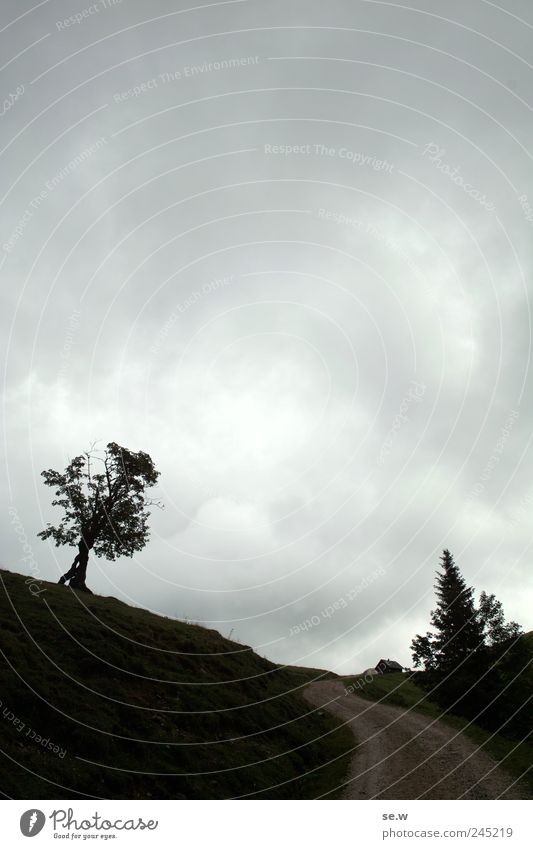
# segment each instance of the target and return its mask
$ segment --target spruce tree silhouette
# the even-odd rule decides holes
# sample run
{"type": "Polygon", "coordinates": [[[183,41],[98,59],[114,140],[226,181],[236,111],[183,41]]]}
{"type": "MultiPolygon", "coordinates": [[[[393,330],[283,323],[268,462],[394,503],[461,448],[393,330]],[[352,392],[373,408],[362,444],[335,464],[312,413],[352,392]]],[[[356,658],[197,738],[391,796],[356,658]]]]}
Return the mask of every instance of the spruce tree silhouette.
{"type": "Polygon", "coordinates": [[[437,574],[435,588],[437,599],[437,606],[431,613],[431,623],[436,632],[429,632],[424,636],[417,635],[411,643],[414,666],[425,665],[426,670],[436,669],[442,672],[452,672],[484,645],[483,624],[475,607],[472,588],[467,586],[449,550],[445,549],[441,558],[441,572],[437,574]]]}

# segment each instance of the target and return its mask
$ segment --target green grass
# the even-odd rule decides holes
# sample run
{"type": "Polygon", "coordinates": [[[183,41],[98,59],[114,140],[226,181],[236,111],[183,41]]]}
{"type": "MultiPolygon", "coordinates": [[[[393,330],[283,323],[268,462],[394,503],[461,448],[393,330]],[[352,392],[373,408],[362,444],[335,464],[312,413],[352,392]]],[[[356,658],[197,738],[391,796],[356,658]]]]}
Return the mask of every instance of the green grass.
{"type": "Polygon", "coordinates": [[[218,632],[151,614],[113,599],[80,593],[42,581],[43,593],[33,597],[23,576],[0,570],[0,731],[3,766],[0,790],[12,798],[238,798],[314,798],[330,793],[345,780],[353,741],[351,733],[329,714],[316,712],[300,695],[307,682],[332,673],[296,667],[280,667],[254,653],[250,648],[224,638],[218,632]],[[55,754],[38,741],[35,734],[61,749],[55,754]]]}
{"type": "MultiPolygon", "coordinates": [[[[392,673],[383,675],[378,675],[368,682],[361,676],[343,679],[347,686],[353,686],[355,695],[371,700],[399,706],[409,710],[414,710],[429,716],[434,719],[440,719],[467,736],[502,765],[509,774],[516,778],[521,777],[533,792],[533,772],[530,767],[533,762],[533,743],[529,740],[521,742],[488,731],[462,717],[443,713],[442,709],[429,698],[427,692],[413,681],[409,673],[392,673]]],[[[523,638],[533,647],[532,634],[528,633],[523,638]]]]}

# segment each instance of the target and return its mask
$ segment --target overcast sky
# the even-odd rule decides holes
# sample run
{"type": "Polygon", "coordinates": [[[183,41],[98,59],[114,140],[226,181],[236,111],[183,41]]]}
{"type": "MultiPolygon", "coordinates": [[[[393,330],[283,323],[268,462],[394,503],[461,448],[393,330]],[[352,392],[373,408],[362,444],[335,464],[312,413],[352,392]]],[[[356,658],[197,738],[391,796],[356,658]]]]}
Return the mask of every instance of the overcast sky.
{"type": "Polygon", "coordinates": [[[161,473],[158,493],[166,507],[151,516],[151,541],[135,558],[108,563],[91,556],[87,582],[93,590],[168,615],[212,626],[276,661],[357,672],[388,656],[409,665],[411,637],[428,626],[435,572],[443,547],[451,549],[470,586],[497,594],[508,616],[531,629],[533,498],[530,296],[533,234],[533,9],[529,0],[383,2],[376,0],[242,0],[208,3],[130,0],[86,2],[3,0],[1,14],[1,240],[3,401],[0,560],[4,568],[54,581],[69,567],[74,552],[41,542],[35,534],[57,515],[39,473],[44,468],[61,468],[96,439],[149,452],[161,473]]]}

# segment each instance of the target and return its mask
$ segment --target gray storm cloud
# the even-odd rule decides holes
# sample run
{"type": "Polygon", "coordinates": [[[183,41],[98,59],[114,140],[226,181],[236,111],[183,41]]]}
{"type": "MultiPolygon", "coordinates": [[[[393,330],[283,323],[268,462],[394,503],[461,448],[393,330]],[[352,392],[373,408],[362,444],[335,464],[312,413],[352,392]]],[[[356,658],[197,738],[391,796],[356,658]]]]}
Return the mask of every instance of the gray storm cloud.
{"type": "Polygon", "coordinates": [[[524,0],[500,7],[482,0],[466,4],[422,0],[415,9],[392,2],[227,2],[204,5],[122,2],[22,4],[10,0],[2,5],[1,238],[3,385],[2,563],[6,568],[54,580],[65,570],[70,552],[47,547],[34,536],[54,514],[38,473],[62,465],[96,438],[148,451],[161,471],[159,493],[167,508],[151,517],[151,543],[136,558],[109,564],[92,558],[88,580],[94,590],[162,613],[212,625],[276,659],[350,672],[372,666],[381,655],[409,663],[409,639],[427,623],[440,550],[449,546],[470,584],[498,595],[508,615],[527,626],[533,599],[530,577],[532,488],[530,435],[531,135],[531,6],[524,0]]]}

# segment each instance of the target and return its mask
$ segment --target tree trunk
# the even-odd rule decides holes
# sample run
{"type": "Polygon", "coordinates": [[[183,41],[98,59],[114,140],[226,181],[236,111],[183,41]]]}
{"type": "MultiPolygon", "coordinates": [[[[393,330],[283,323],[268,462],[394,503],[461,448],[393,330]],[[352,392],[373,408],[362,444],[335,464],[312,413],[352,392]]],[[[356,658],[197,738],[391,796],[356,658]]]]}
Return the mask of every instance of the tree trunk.
{"type": "Polygon", "coordinates": [[[91,593],[85,582],[90,548],[92,548],[92,544],[89,545],[82,537],[78,545],[79,552],[72,564],[71,569],[60,578],[59,583],[63,584],[69,581],[69,586],[74,589],[82,590],[86,592],[91,593]]]}

